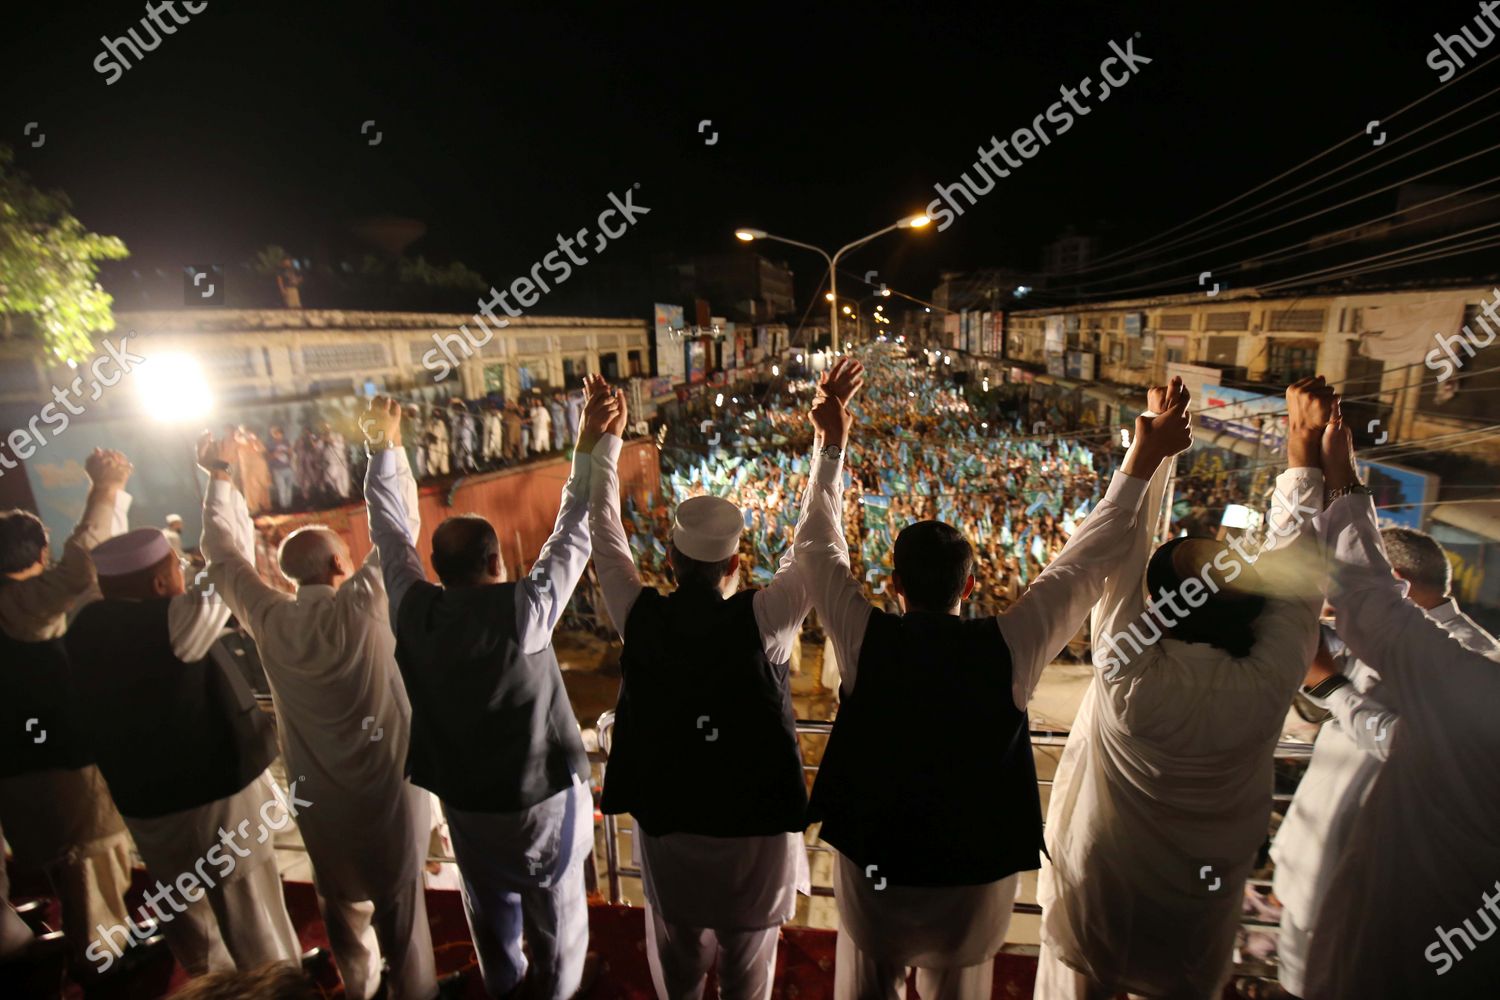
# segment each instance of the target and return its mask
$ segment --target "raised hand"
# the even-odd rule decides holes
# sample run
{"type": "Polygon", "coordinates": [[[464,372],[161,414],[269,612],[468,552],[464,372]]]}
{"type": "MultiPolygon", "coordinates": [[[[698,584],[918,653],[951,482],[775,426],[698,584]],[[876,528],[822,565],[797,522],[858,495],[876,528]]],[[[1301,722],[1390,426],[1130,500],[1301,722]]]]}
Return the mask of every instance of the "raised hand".
{"type": "Polygon", "coordinates": [[[623,438],[628,422],[626,395],[623,388],[617,388],[613,390],[615,400],[617,404],[617,413],[607,428],[606,432],[623,438]]]}
{"type": "Polygon", "coordinates": [[[1339,403],[1335,401],[1332,418],[1323,432],[1320,443],[1320,464],[1324,473],[1326,490],[1339,490],[1358,481],[1358,476],[1352,433],[1344,423],[1339,403]]]}
{"type": "Polygon", "coordinates": [[[1188,406],[1192,397],[1180,377],[1174,377],[1159,402],[1165,407],[1156,417],[1138,416],[1136,423],[1135,436],[1122,468],[1127,475],[1149,479],[1161,461],[1188,449],[1193,441],[1188,406]]]}
{"type": "Polygon", "coordinates": [[[118,451],[95,448],[85,461],[85,470],[94,489],[107,490],[118,490],[123,488],[133,471],[133,466],[123,454],[118,451]]]}
{"type": "Polygon", "coordinates": [[[589,452],[615,420],[623,405],[601,376],[590,376],[585,382],[585,404],[579,430],[577,448],[589,452]],[[589,379],[597,379],[592,388],[589,379]]]}
{"type": "Polygon", "coordinates": [[[834,396],[845,408],[864,383],[863,364],[849,357],[840,357],[832,366],[820,376],[818,383],[819,395],[826,394],[834,396]]]}
{"type": "Polygon", "coordinates": [[[402,444],[401,431],[402,407],[398,401],[382,395],[377,395],[371,398],[365,413],[360,419],[359,424],[369,447],[376,450],[392,447],[398,447],[402,444]]]}
{"type": "Polygon", "coordinates": [[[1286,392],[1288,408],[1288,434],[1297,434],[1304,431],[1321,433],[1333,419],[1338,397],[1333,387],[1327,384],[1323,376],[1319,375],[1301,379],[1289,386],[1286,392]]]}

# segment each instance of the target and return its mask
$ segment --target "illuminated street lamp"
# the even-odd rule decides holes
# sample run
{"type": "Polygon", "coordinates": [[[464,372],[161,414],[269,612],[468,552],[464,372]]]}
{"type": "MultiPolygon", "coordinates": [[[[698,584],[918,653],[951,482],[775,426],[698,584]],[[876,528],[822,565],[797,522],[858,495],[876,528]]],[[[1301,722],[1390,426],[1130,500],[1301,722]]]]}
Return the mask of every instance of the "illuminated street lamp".
{"type": "Polygon", "coordinates": [[[880,236],[898,229],[919,229],[928,225],[931,219],[923,213],[902,218],[893,224],[845,245],[831,254],[815,245],[770,234],[763,230],[745,228],[737,229],[734,236],[747,243],[759,239],[767,239],[811,250],[823,256],[828,263],[830,290],[830,328],[833,351],[838,352],[840,345],[838,327],[837,289],[836,285],[837,263],[843,254],[880,236]]]}

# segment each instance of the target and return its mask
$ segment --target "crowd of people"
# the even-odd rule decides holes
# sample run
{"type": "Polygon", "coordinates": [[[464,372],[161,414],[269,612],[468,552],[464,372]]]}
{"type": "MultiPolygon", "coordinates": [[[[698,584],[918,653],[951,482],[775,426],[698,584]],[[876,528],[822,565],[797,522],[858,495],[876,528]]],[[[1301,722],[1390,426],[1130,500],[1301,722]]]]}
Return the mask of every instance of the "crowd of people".
{"type": "MultiPolygon", "coordinates": [[[[659,997],[697,999],[714,964],[723,996],[770,997],[780,928],[809,884],[802,832],[812,823],[835,852],[837,998],[898,998],[912,969],[922,997],[988,998],[1022,873],[1041,869],[1040,998],[1218,997],[1229,977],[1240,896],[1272,811],[1272,754],[1298,688],[1339,720],[1318,737],[1315,788],[1300,794],[1275,848],[1296,968],[1287,986],[1307,998],[1483,996],[1500,977],[1500,838],[1500,734],[1490,718],[1500,692],[1500,647],[1452,605],[1440,547],[1424,534],[1382,535],[1333,389],[1315,377],[1288,387],[1287,457],[1263,539],[1174,537],[1152,550],[1171,468],[1192,443],[1189,393],[1179,380],[1151,390],[1120,461],[1069,442],[987,432],[956,394],[874,354],[870,366],[842,357],[791,405],[744,414],[735,456],[674,467],[671,500],[640,510],[621,502],[618,461],[628,417],[624,392],[589,376],[555,528],[531,566],[507,566],[495,526],[476,514],[447,518],[431,535],[432,582],[422,560],[410,420],[397,400],[375,396],[360,419],[372,553],[357,565],[339,534],[314,524],[283,539],[277,561],[294,594],[259,578],[238,434],[201,438],[205,573],[189,583],[166,533],[119,523],[129,460],[97,450],[84,517],[54,566],[45,527],[26,511],[0,514],[1,822],[17,856],[46,869],[62,902],[72,975],[88,983],[158,929],[189,974],[225,974],[300,959],[268,835],[295,816],[309,852],[321,916],[348,997],[438,995],[421,875],[435,794],[448,821],[479,972],[489,996],[573,997],[583,984],[589,935],[583,873],[594,848],[588,760],[552,646],[553,632],[590,559],[623,646],[622,679],[600,809],[635,817],[646,901],[644,946],[659,997]],[[1045,828],[1026,712],[1045,668],[1090,620],[1095,670],[1054,781],[1045,828]],[[841,707],[809,793],[788,682],[791,648],[808,612],[815,610],[841,665],[841,707]],[[218,645],[231,614],[257,640],[279,720],[274,733],[218,645]],[[132,841],[154,885],[136,916],[125,909],[132,841]],[[987,560],[1003,565],[992,582],[1001,614],[965,614],[987,560]],[[277,731],[290,786],[272,780],[277,731]]],[[[31,932],[10,908],[0,909],[0,957],[29,951],[31,932]]]]}
{"type": "MultiPolygon", "coordinates": [[[[413,472],[419,481],[466,475],[517,465],[535,457],[561,453],[576,436],[583,403],[580,391],[527,391],[519,401],[506,401],[494,395],[474,402],[452,397],[436,403],[413,401],[403,404],[403,438],[413,472]]],[[[357,425],[364,398],[323,398],[304,413],[300,427],[268,423],[263,436],[249,422],[225,426],[222,435],[234,454],[234,482],[245,497],[252,515],[323,509],[355,500],[366,462],[363,440],[357,425]]]]}
{"type": "MultiPolygon", "coordinates": [[[[939,519],[959,527],[978,549],[975,591],[963,614],[981,618],[1007,608],[1060,551],[1102,492],[1111,453],[1097,435],[1031,434],[1018,407],[998,411],[992,424],[953,381],[939,378],[895,352],[868,353],[868,386],[856,407],[869,437],[852,445],[847,465],[854,504],[845,512],[846,530],[855,545],[854,571],[871,597],[890,611],[896,604],[889,587],[895,538],[902,527],[916,520],[939,519]]],[[[685,413],[668,422],[663,461],[663,505],[652,499],[645,509],[626,498],[627,533],[652,580],[665,580],[670,505],[706,493],[728,498],[744,511],[746,583],[764,585],[792,541],[797,502],[811,466],[805,449],[812,436],[800,414],[816,390],[814,382],[789,380],[764,401],[747,397],[685,413]]]]}

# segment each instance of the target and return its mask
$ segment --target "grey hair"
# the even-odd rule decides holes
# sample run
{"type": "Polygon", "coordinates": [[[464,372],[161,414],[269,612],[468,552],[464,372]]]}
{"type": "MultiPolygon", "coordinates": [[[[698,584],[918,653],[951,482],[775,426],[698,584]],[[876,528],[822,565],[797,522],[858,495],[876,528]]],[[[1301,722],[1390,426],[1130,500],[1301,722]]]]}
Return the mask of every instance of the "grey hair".
{"type": "Polygon", "coordinates": [[[1432,588],[1445,596],[1449,591],[1452,578],[1452,568],[1444,549],[1430,534],[1402,526],[1381,529],[1382,540],[1392,569],[1401,577],[1414,585],[1432,588]]]}
{"type": "Polygon", "coordinates": [[[319,579],[327,573],[330,560],[337,552],[338,535],[326,526],[312,525],[296,529],[282,541],[278,550],[278,565],[283,575],[291,582],[301,585],[319,579]]]}

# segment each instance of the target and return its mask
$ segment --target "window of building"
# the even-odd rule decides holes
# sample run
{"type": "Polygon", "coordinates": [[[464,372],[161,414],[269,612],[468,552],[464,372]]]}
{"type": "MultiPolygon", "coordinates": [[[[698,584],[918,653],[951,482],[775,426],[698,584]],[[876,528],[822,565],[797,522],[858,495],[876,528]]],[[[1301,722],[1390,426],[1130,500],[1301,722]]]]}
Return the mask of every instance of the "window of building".
{"type": "Polygon", "coordinates": [[[1268,365],[1263,380],[1275,384],[1288,385],[1299,379],[1317,374],[1317,364],[1319,345],[1318,340],[1300,340],[1273,338],[1268,343],[1268,365]]]}
{"type": "Polygon", "coordinates": [[[1232,366],[1236,364],[1238,347],[1237,337],[1210,337],[1207,341],[1204,361],[1210,364],[1232,366]]]}

